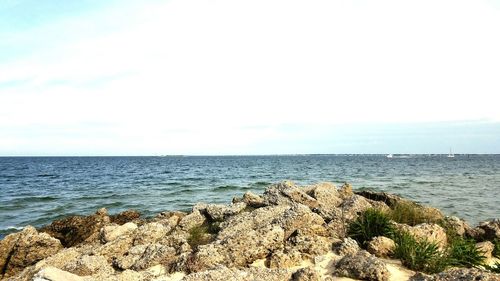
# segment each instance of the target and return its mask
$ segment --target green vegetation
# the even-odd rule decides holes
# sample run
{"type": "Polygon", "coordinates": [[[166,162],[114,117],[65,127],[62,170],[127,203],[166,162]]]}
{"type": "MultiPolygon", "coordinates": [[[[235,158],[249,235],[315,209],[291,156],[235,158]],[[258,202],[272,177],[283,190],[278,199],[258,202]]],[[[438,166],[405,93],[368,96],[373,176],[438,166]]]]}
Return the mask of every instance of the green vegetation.
{"type": "Polygon", "coordinates": [[[413,226],[422,223],[438,223],[441,219],[441,215],[434,209],[425,207],[410,201],[400,201],[395,203],[389,213],[389,217],[396,222],[413,226]]]}
{"type": "Polygon", "coordinates": [[[492,272],[496,273],[500,273],[500,262],[496,261],[498,262],[496,262],[491,266],[485,266],[486,269],[492,272]]]}
{"type": "Polygon", "coordinates": [[[363,247],[373,238],[377,236],[381,236],[392,237],[394,230],[392,226],[389,218],[386,214],[379,210],[375,209],[368,209],[354,221],[349,225],[348,235],[359,243],[363,247]]]}
{"type": "Polygon", "coordinates": [[[449,264],[452,266],[475,267],[483,264],[485,259],[484,253],[479,250],[476,246],[476,242],[472,239],[454,238],[456,239],[451,240],[448,247],[447,252],[449,259],[449,264]]]}
{"type": "Polygon", "coordinates": [[[494,239],[493,241],[494,245],[494,249],[493,250],[492,255],[498,258],[500,258],[500,240],[498,239],[494,239]]]}
{"type": "Polygon", "coordinates": [[[417,240],[410,234],[406,232],[396,232],[393,237],[397,246],[394,251],[394,257],[400,259],[405,266],[413,270],[420,271],[431,274],[443,271],[449,263],[449,261],[445,253],[441,252],[438,247],[437,244],[429,242],[426,240],[417,240]]]}
{"type": "Polygon", "coordinates": [[[211,222],[206,222],[202,225],[193,227],[189,231],[189,237],[187,240],[188,244],[190,245],[192,249],[197,249],[198,246],[207,244],[213,241],[215,235],[220,231],[219,222],[213,221],[211,222]]]}

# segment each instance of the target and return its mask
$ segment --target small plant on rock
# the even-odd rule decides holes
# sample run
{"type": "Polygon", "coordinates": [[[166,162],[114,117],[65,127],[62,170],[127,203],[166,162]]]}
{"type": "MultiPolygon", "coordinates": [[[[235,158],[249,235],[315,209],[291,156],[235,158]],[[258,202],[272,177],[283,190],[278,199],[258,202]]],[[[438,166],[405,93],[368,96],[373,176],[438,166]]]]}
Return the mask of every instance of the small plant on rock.
{"type": "Polygon", "coordinates": [[[500,258],[500,241],[499,239],[495,239],[493,240],[494,246],[494,248],[492,254],[495,257],[500,258]]]}
{"type": "Polygon", "coordinates": [[[348,235],[359,243],[363,247],[365,247],[367,242],[369,242],[373,238],[377,236],[382,236],[391,237],[394,231],[389,218],[386,214],[379,210],[375,209],[368,209],[362,214],[354,221],[349,225],[348,235]]]}
{"type": "Polygon", "coordinates": [[[189,230],[189,236],[187,240],[188,244],[190,245],[192,249],[197,249],[198,246],[207,244],[211,242],[216,234],[220,231],[219,222],[215,221],[205,222],[204,224],[194,227],[189,230]]]}
{"type": "Polygon", "coordinates": [[[427,273],[437,273],[443,271],[447,266],[449,262],[446,254],[440,251],[438,245],[425,240],[417,240],[410,234],[406,232],[395,232],[394,238],[396,245],[394,252],[394,257],[400,259],[403,265],[413,270],[420,271],[427,273]]]}
{"type": "Polygon", "coordinates": [[[451,242],[448,248],[448,253],[450,265],[455,266],[472,267],[476,267],[484,264],[485,257],[483,252],[476,247],[476,243],[473,239],[455,238],[451,242]]]}

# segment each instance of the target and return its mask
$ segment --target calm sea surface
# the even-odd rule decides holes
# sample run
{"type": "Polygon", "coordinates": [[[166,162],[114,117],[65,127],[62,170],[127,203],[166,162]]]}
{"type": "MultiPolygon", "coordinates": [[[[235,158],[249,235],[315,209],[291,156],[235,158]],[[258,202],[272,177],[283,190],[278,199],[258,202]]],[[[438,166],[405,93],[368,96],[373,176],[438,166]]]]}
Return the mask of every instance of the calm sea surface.
{"type": "Polygon", "coordinates": [[[233,196],[241,195],[248,190],[260,193],[270,184],[289,179],[299,184],[309,184],[321,181],[329,181],[339,184],[350,181],[356,189],[367,188],[399,194],[410,199],[442,209],[445,213],[462,217],[474,224],[483,220],[500,217],[500,155],[457,155],[453,158],[448,158],[444,155],[420,155],[407,158],[387,158],[383,155],[308,155],[298,156],[152,157],[0,157],[0,237],[25,225],[41,226],[59,218],[72,214],[91,214],[101,207],[106,207],[112,214],[132,207],[149,216],[167,210],[187,210],[196,202],[229,203],[233,196]]]}

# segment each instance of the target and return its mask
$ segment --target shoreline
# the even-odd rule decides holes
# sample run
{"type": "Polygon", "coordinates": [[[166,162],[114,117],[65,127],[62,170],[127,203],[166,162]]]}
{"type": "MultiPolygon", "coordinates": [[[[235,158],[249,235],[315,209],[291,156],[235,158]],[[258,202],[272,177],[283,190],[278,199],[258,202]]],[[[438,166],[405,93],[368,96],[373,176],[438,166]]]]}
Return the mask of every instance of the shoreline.
{"type": "Polygon", "coordinates": [[[400,243],[395,234],[377,235],[365,241],[359,239],[352,227],[373,210],[390,222],[391,232],[408,233],[416,240],[425,240],[436,245],[442,254],[453,249],[455,241],[473,241],[485,256],[484,264],[470,268],[445,265],[443,269],[442,278],[458,276],[482,276],[483,280],[500,280],[500,275],[484,270],[499,260],[493,256],[500,236],[500,220],[494,220],[472,227],[459,218],[445,216],[437,209],[420,205],[390,193],[366,191],[354,192],[351,186],[346,184],[338,188],[328,182],[300,187],[288,181],[269,186],[261,196],[248,191],[228,205],[201,203],[195,204],[190,212],[170,211],[160,213],[151,218],[143,219],[138,212],[132,210],[109,216],[106,209],[99,209],[94,215],[65,217],[39,229],[27,226],[21,231],[7,235],[0,242],[0,277],[7,280],[275,280],[391,280],[446,280],[431,273],[428,267],[423,270],[410,269],[405,258],[395,256],[400,243]],[[418,273],[426,270],[428,274],[418,273]]]}

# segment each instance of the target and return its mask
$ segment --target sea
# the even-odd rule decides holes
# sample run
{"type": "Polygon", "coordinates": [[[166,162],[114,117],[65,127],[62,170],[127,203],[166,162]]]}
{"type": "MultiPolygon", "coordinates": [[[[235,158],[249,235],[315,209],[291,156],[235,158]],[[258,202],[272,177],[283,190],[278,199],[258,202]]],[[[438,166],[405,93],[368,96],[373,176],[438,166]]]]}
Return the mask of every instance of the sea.
{"type": "Polygon", "coordinates": [[[366,189],[394,193],[427,205],[439,208],[446,214],[463,218],[473,225],[481,221],[500,217],[500,155],[456,155],[452,158],[442,155],[395,155],[391,158],[381,155],[279,155],[275,156],[174,156],[152,157],[0,157],[0,239],[9,233],[17,231],[28,225],[39,227],[69,215],[90,215],[103,206],[112,214],[129,209],[139,210],[146,218],[167,210],[189,210],[196,202],[221,203],[230,203],[233,197],[242,195],[247,191],[262,193],[269,185],[290,179],[301,186],[326,181],[341,185],[346,182],[351,183],[356,191],[366,189]]]}

